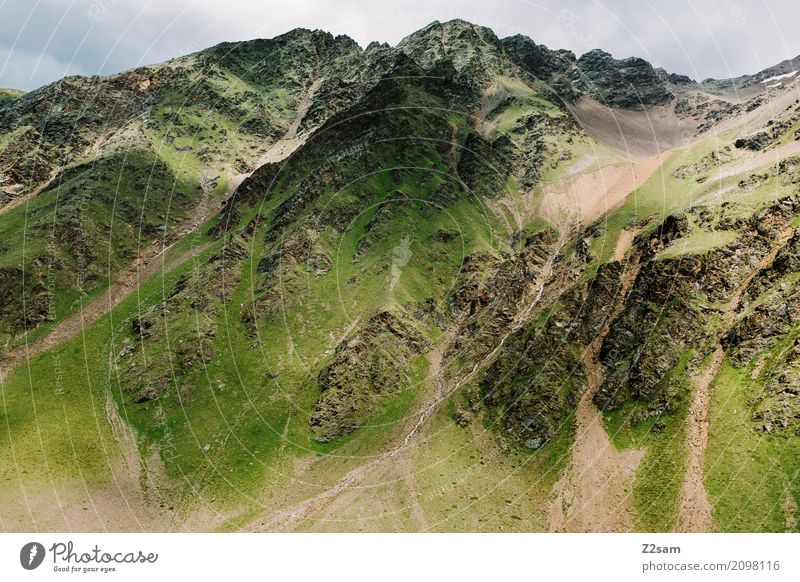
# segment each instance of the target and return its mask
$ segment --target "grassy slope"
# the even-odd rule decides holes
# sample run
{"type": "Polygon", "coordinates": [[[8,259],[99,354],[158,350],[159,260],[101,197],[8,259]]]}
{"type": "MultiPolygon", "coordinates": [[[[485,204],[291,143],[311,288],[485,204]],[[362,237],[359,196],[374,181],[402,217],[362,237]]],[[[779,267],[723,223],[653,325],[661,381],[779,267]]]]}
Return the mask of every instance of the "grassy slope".
{"type": "MultiPolygon", "coordinates": [[[[283,292],[289,297],[300,295],[301,301],[283,309],[260,326],[257,339],[247,338],[239,325],[240,313],[236,306],[247,303],[251,289],[252,258],[245,266],[243,280],[230,303],[221,326],[230,345],[208,369],[212,384],[220,378],[221,366],[229,368],[222,382],[248,390],[264,383],[266,374],[278,374],[276,379],[266,381],[264,402],[241,420],[235,433],[237,443],[223,452],[224,466],[236,465],[244,471],[233,471],[231,477],[242,490],[257,491],[263,479],[263,467],[247,470],[256,450],[273,466],[288,461],[275,459],[278,451],[290,458],[308,453],[358,456],[379,450],[398,422],[407,416],[424,383],[422,379],[410,382],[399,398],[392,400],[356,433],[327,444],[312,441],[307,421],[308,412],[312,410],[318,393],[314,372],[326,362],[325,352],[333,348],[344,330],[351,322],[387,305],[402,305],[430,295],[442,297],[448,287],[436,281],[448,281],[461,256],[460,240],[450,243],[451,249],[433,258],[420,245],[441,226],[452,228],[453,220],[468,233],[468,249],[484,246],[479,240],[490,235],[481,231],[482,218],[470,204],[460,204],[433,220],[420,220],[421,203],[412,203],[408,211],[398,213],[387,238],[378,242],[365,260],[354,264],[351,260],[365,225],[379,208],[368,209],[339,241],[332,241],[328,252],[337,259],[332,270],[320,278],[303,277],[296,283],[289,282],[283,292]],[[405,234],[412,237],[412,258],[404,268],[398,285],[389,294],[387,273],[393,250],[405,234]],[[285,349],[290,341],[292,345],[291,356],[285,349]]],[[[223,410],[206,415],[199,430],[209,443],[219,439],[219,426],[230,413],[223,410]]],[[[324,460],[314,473],[324,482],[353,464],[337,458],[324,460]]],[[[199,399],[189,405],[187,416],[197,419],[196,413],[216,404],[199,399]]],[[[188,442],[185,463],[189,468],[199,461],[195,444],[188,442]]],[[[240,395],[230,402],[235,410],[242,399],[240,395]]],[[[411,176],[408,183],[416,183],[416,177],[411,176]]],[[[219,491],[228,489],[227,483],[219,491]]]]}
{"type": "MultiPolygon", "coordinates": [[[[0,267],[18,268],[29,274],[24,288],[30,290],[38,284],[47,284],[50,288],[48,299],[51,305],[49,320],[24,337],[7,328],[13,346],[23,341],[34,341],[49,332],[55,324],[106,289],[123,267],[151,242],[166,235],[199,199],[200,191],[195,184],[180,179],[153,154],[142,150],[130,150],[74,167],[57,183],[28,203],[0,216],[0,236],[4,251],[0,259],[0,267]]],[[[22,290],[14,289],[12,293],[19,296],[22,290]]]]}
{"type": "Polygon", "coordinates": [[[544,447],[534,452],[524,449],[505,450],[498,446],[498,438],[490,426],[489,432],[477,421],[462,429],[452,421],[453,406],[452,399],[433,419],[426,433],[426,443],[415,456],[416,481],[421,503],[433,531],[541,531],[547,529],[547,514],[550,492],[569,460],[569,450],[574,437],[574,418],[568,418],[553,437],[544,447]]]}
{"type": "MultiPolygon", "coordinates": [[[[752,407],[748,400],[763,389],[764,377],[752,380],[755,363],[738,370],[725,362],[712,386],[709,445],[706,456],[706,485],[714,510],[715,520],[720,530],[740,532],[765,531],[773,532],[798,531],[796,498],[800,497],[800,445],[796,438],[785,438],[757,432],[751,418],[752,407]]],[[[761,357],[771,358],[770,353],[761,357]]]]}
{"type": "MultiPolygon", "coordinates": [[[[679,492],[681,488],[685,471],[685,426],[688,403],[683,402],[672,413],[649,418],[644,421],[632,423],[637,414],[637,405],[629,404],[613,412],[605,412],[604,417],[606,428],[614,445],[621,449],[632,448],[645,449],[645,455],[638,469],[633,490],[633,504],[638,514],[637,529],[643,531],[671,531],[675,524],[679,492]]],[[[687,352],[679,363],[668,374],[681,382],[686,393],[690,390],[689,380],[686,376],[685,366],[691,354],[687,352]]]]}
{"type": "MultiPolygon", "coordinates": [[[[3,251],[0,266],[30,266],[46,256],[47,229],[32,229],[46,217],[55,224],[66,221],[77,211],[90,236],[89,249],[80,252],[92,257],[94,271],[81,294],[74,279],[58,274],[52,282],[53,294],[49,320],[29,333],[26,341],[34,341],[49,332],[53,326],[103,291],[130,257],[131,249],[144,247],[155,238],[145,231],[148,227],[171,226],[199,197],[198,185],[203,179],[218,178],[209,205],[216,206],[227,190],[227,171],[243,171],[273,139],[250,133],[241,126],[251,119],[259,119],[262,126],[274,128],[274,133],[280,134],[295,113],[295,103],[286,90],[265,80],[258,86],[237,77],[218,64],[211,64],[214,73],[207,82],[202,74],[185,66],[187,77],[170,92],[161,95],[152,112],[152,120],[128,135],[124,132],[112,137],[102,152],[66,165],[64,174],[35,200],[0,217],[3,251]],[[207,86],[201,103],[192,94],[202,80],[207,86]],[[173,175],[167,177],[161,169],[162,162],[173,175]],[[84,175],[75,177],[82,170],[84,175]]],[[[0,148],[5,148],[13,139],[13,135],[0,136],[0,148]]],[[[72,256],[69,260],[74,271],[79,269],[72,256]]],[[[59,258],[66,254],[59,248],[59,258]]],[[[185,250],[185,243],[176,246],[185,250]]]]}
{"type": "MultiPolygon", "coordinates": [[[[758,383],[747,380],[744,372],[738,373],[726,366],[716,380],[715,396],[712,402],[710,447],[707,456],[707,487],[716,510],[716,520],[721,531],[782,531],[783,510],[779,501],[785,498],[783,479],[790,482],[797,470],[791,456],[796,451],[797,443],[775,439],[756,439],[745,395],[759,392],[758,383]],[[723,448],[734,441],[729,436],[733,430],[741,441],[727,451],[723,448]],[[755,475],[764,475],[755,491],[747,479],[759,482],[755,475]],[[761,505],[745,503],[745,496],[752,495],[761,505]]],[[[678,178],[672,174],[679,166],[696,163],[721,144],[718,139],[706,139],[674,153],[660,170],[628,198],[622,207],[605,218],[606,235],[594,241],[602,262],[610,258],[619,231],[636,219],[648,218],[651,225],[656,224],[668,214],[684,210],[696,203],[705,204],[716,217],[720,215],[724,204],[726,217],[750,216],[766,204],[791,192],[791,188],[774,175],[753,189],[736,188],[736,184],[754,172],[748,172],[709,183],[697,182],[694,177],[678,178]]],[[[631,425],[629,418],[636,410],[632,404],[605,416],[606,428],[618,448],[646,448],[646,454],[638,471],[634,491],[634,500],[639,516],[638,527],[646,531],[670,531],[674,525],[678,498],[684,472],[686,403],[674,412],[631,425]],[[652,431],[655,422],[663,423],[664,427],[652,431]]],[[[739,235],[736,231],[720,230],[709,232],[696,227],[685,237],[677,240],[657,258],[698,255],[732,242],[739,235]]],[[[687,394],[691,391],[684,367],[690,354],[686,353],[681,363],[669,373],[681,379],[687,394]]]]}
{"type": "Polygon", "coordinates": [[[0,104],[20,96],[24,94],[24,91],[14,89],[0,88],[0,104]]]}
{"type": "MultiPolygon", "coordinates": [[[[574,435],[574,418],[568,418],[547,445],[537,452],[498,446],[502,439],[496,427],[483,425],[477,418],[469,427],[460,428],[451,420],[455,404],[461,397],[461,391],[451,397],[434,415],[423,435],[425,446],[412,451],[412,477],[414,488],[408,495],[415,495],[431,530],[438,531],[524,531],[541,530],[547,527],[548,494],[569,460],[569,449],[574,435]]],[[[525,106],[516,103],[500,111],[493,120],[499,133],[506,133],[524,113],[542,110],[552,115],[561,114],[551,104],[536,97],[534,91],[517,81],[505,80],[506,89],[510,91],[509,84],[525,106]]],[[[363,507],[386,507],[388,499],[405,486],[401,483],[391,482],[362,491],[353,504],[343,511],[344,515],[359,515],[363,507]]],[[[409,507],[390,507],[378,523],[385,523],[389,529],[414,530],[420,527],[411,520],[409,507]],[[393,510],[399,511],[400,516],[393,515],[393,510]]],[[[509,175],[504,194],[514,198],[518,196],[517,178],[509,175]]],[[[582,147],[581,143],[562,143],[557,136],[548,136],[549,143],[558,148],[569,149],[582,147]]],[[[331,529],[320,514],[303,527],[310,529],[331,529]]],[[[542,229],[549,224],[538,218],[525,227],[531,234],[542,229]]],[[[474,236],[474,231],[464,228],[467,214],[458,214],[461,232],[474,236]]],[[[339,527],[363,527],[362,521],[352,516],[353,521],[339,527]]],[[[420,288],[408,298],[424,296],[420,288]]],[[[481,250],[479,245],[465,250],[481,250]]],[[[402,504],[408,497],[398,498],[402,504]]],[[[456,368],[464,362],[455,362],[456,368]]]]}
{"type": "MultiPolygon", "coordinates": [[[[315,373],[348,324],[380,307],[412,307],[427,296],[444,302],[454,272],[465,254],[480,250],[495,254],[500,225],[472,200],[464,199],[430,211],[426,202],[449,178],[443,165],[437,178],[425,183],[426,171],[407,173],[398,183],[388,170],[357,181],[343,191],[325,193],[318,207],[346,205],[362,198],[367,191],[372,202],[339,239],[322,236],[327,254],[334,259],[334,269],[319,278],[298,271],[298,280],[286,283],[286,295],[298,294],[303,301],[262,322],[255,340],[240,324],[242,307],[251,297],[255,263],[266,251],[262,229],[253,238],[238,287],[227,291],[223,309],[216,317],[215,358],[175,384],[190,384],[191,398],[182,399],[177,388],[159,410],[144,411],[133,406],[121,392],[123,377],[109,383],[105,354],[108,345],[119,346],[119,338],[130,337],[127,323],[135,314],[158,302],[190,264],[148,282],[136,298],[130,298],[113,311],[115,343],[111,341],[108,316],[87,330],[85,349],[77,339],[40,359],[70,354],[69,363],[88,361],[88,374],[105,387],[112,386],[123,415],[139,431],[142,451],[158,447],[171,478],[188,480],[203,497],[224,504],[233,503],[256,506],[256,498],[265,488],[274,492],[287,482],[296,459],[312,454],[317,460],[307,474],[317,482],[330,482],[356,463],[358,457],[381,449],[419,400],[426,383],[425,361],[415,362],[407,389],[390,401],[356,433],[324,445],[312,440],[306,419],[317,397],[315,373]],[[365,259],[355,263],[350,259],[379,207],[402,191],[410,197],[393,214],[389,235],[378,239],[365,259]],[[390,256],[406,234],[411,237],[412,255],[392,293],[388,292],[390,256]],[[459,231],[460,237],[448,242],[429,243],[438,230],[459,231]],[[292,353],[285,351],[291,339],[292,353]]],[[[497,500],[513,505],[523,500],[513,493],[525,487],[532,460],[548,484],[554,482],[566,458],[568,435],[535,455],[518,453],[511,462],[491,452],[493,438],[478,445],[481,451],[454,455],[463,471],[478,472],[487,486],[511,466],[517,468],[514,478],[483,500],[483,518],[492,530],[497,500]],[[490,456],[486,471],[470,468],[472,455],[490,456]]],[[[23,408],[28,407],[25,375],[19,370],[7,383],[6,394],[23,408]]],[[[438,446],[449,446],[460,433],[443,410],[436,419],[438,446]]],[[[185,313],[172,330],[177,341],[190,341],[198,313],[185,313]]],[[[101,478],[103,472],[89,438],[78,446],[83,463],[101,478]]],[[[432,497],[429,510],[449,530],[457,526],[447,522],[449,510],[432,497]]],[[[521,507],[502,520],[505,528],[524,529],[542,525],[518,520],[521,507]]],[[[72,394],[78,390],[83,376],[70,367],[62,375],[72,394]]],[[[466,136],[470,121],[450,114],[460,140],[466,136]]],[[[264,216],[282,200],[280,193],[256,210],[264,216]]],[[[187,168],[188,164],[174,153],[163,155],[172,167],[187,168]]],[[[208,239],[200,234],[179,245],[181,251],[208,239]]],[[[73,413],[96,414],[97,409],[81,401],[73,413]]],[[[47,367],[42,367],[36,386],[47,385],[47,367]]],[[[439,487],[436,477],[421,485],[428,492],[439,487]]],[[[21,414],[16,425],[21,430],[31,421],[21,414]]],[[[63,467],[63,477],[74,475],[78,467],[63,467]]],[[[428,336],[435,342],[440,332],[432,327],[428,336]]],[[[543,504],[548,486],[537,489],[543,504]]],[[[241,226],[253,216],[253,210],[245,212],[241,226]]],[[[202,255],[209,256],[221,243],[216,243],[202,255]]]]}
{"type": "MultiPolygon", "coordinates": [[[[312,441],[306,418],[318,395],[313,373],[324,360],[323,352],[335,346],[330,330],[343,330],[353,318],[360,317],[381,306],[415,303],[419,297],[435,296],[443,300],[447,285],[464,251],[489,248],[494,234],[479,206],[463,200],[440,212],[422,213],[425,201],[403,202],[386,237],[377,241],[367,257],[357,264],[350,260],[368,222],[391,192],[406,190],[423,200],[440,186],[436,179],[424,190],[419,188],[421,173],[409,173],[399,184],[390,179],[388,170],[351,185],[352,192],[328,192],[319,205],[323,207],[371,192],[376,204],[365,211],[340,240],[328,239],[325,252],[336,259],[334,269],[320,278],[307,277],[288,291],[301,293],[304,302],[267,319],[260,327],[258,339],[248,336],[240,323],[241,305],[248,304],[255,261],[265,253],[263,229],[255,236],[237,288],[226,291],[225,306],[214,323],[219,331],[214,340],[215,358],[175,384],[190,385],[191,398],[181,399],[181,390],[172,391],[159,408],[145,412],[121,397],[123,377],[108,381],[107,348],[119,349],[121,338],[130,337],[129,320],[148,306],[158,303],[180,275],[193,268],[188,263],[161,279],[150,280],[136,297],[129,298],[110,315],[89,328],[84,338],[77,339],[40,358],[64,357],[68,362],[60,375],[69,395],[78,394],[87,376],[104,389],[112,387],[124,416],[140,431],[142,450],[159,447],[169,476],[176,479],[187,478],[207,498],[240,503],[261,491],[266,482],[277,486],[268,488],[277,491],[295,457],[311,453],[324,455],[341,449],[346,456],[379,450],[398,420],[406,416],[424,382],[423,368],[413,374],[419,379],[381,411],[356,434],[325,445],[312,441]],[[412,256],[392,294],[387,293],[389,261],[403,234],[412,236],[412,256]],[[441,228],[460,229],[465,236],[427,252],[425,244],[441,228]],[[285,352],[288,339],[294,342],[293,354],[285,352]],[[108,321],[114,318],[114,342],[108,321]],[[87,371],[79,373],[81,363],[86,362],[87,371]],[[320,361],[308,370],[309,362],[320,361]]],[[[16,442],[33,420],[30,414],[19,414],[17,410],[31,411],[28,380],[20,369],[9,380],[4,389],[15,420],[9,437],[16,442]]],[[[76,447],[79,465],[59,465],[56,477],[74,477],[77,471],[90,470],[102,480],[102,462],[89,434],[76,447]]],[[[190,341],[198,313],[186,312],[169,329],[178,341],[190,341]]],[[[99,414],[97,404],[78,397],[68,419],[75,424],[99,414]]],[[[55,396],[44,389],[38,397],[37,410],[48,410],[54,423],[59,422],[55,396]]],[[[336,456],[324,458],[318,474],[336,476],[347,465],[336,456]]],[[[52,386],[53,367],[36,364],[35,387],[52,386]]],[[[59,441],[58,430],[45,434],[54,447],[59,441]]],[[[265,213],[282,199],[278,196],[259,210],[265,213]]],[[[222,243],[215,243],[202,256],[211,254],[222,243]]],[[[44,453],[52,460],[49,444],[44,453]]],[[[163,352],[151,356],[163,359],[163,352]]]]}
{"type": "MultiPolygon", "coordinates": [[[[379,451],[396,432],[400,422],[418,404],[425,381],[425,361],[416,361],[407,387],[355,433],[327,445],[312,441],[306,420],[317,396],[314,374],[339,336],[351,321],[380,307],[412,305],[421,297],[445,298],[450,276],[464,253],[476,250],[498,251],[492,229],[500,228],[471,201],[460,201],[432,218],[422,216],[423,202],[407,202],[393,218],[389,236],[377,242],[366,259],[355,264],[351,259],[368,223],[382,203],[399,191],[425,200],[441,183],[421,189],[422,175],[412,173],[399,183],[383,173],[353,184],[349,191],[327,193],[319,205],[356,203],[366,190],[374,201],[340,239],[329,237],[324,241],[326,253],[335,259],[335,268],[319,278],[300,271],[284,291],[303,300],[261,323],[256,340],[241,325],[241,307],[249,302],[258,258],[266,252],[263,228],[255,236],[237,288],[227,290],[224,309],[215,319],[214,359],[183,381],[192,384],[191,398],[181,401],[177,391],[160,412],[145,413],[129,406],[107,364],[108,348],[130,332],[127,324],[142,308],[158,303],[182,273],[187,273],[221,246],[217,241],[197,259],[145,284],[141,290],[74,340],[17,371],[3,386],[5,431],[1,435],[30,456],[17,462],[37,468],[23,480],[31,482],[88,475],[100,485],[108,478],[98,441],[110,441],[103,408],[106,390],[113,390],[124,416],[140,431],[142,450],[158,446],[171,477],[189,480],[207,500],[258,506],[256,498],[265,486],[273,492],[290,482],[296,460],[311,455],[316,461],[306,477],[321,483],[331,482],[357,462],[357,457],[379,451]],[[392,292],[388,291],[387,261],[405,233],[412,237],[412,258],[392,292]],[[430,251],[427,241],[439,229],[456,227],[465,238],[430,251]],[[87,423],[97,429],[76,434],[68,428],[87,423]],[[68,449],[62,435],[74,436],[68,449]],[[66,464],[54,462],[62,457],[72,459],[66,464]],[[31,432],[34,423],[45,429],[31,432]],[[63,393],[51,389],[63,385],[63,393]]],[[[442,408],[430,425],[428,445],[416,458],[423,509],[440,530],[541,529],[540,516],[525,510],[530,495],[540,505],[563,467],[572,438],[570,425],[538,453],[498,453],[494,442],[479,427],[459,428],[450,420],[451,406],[442,408]]],[[[634,492],[642,530],[670,529],[682,473],[684,410],[630,427],[625,409],[606,416],[608,432],[619,447],[647,447],[634,492]],[[657,419],[666,425],[659,433],[649,430],[657,419]]],[[[747,479],[730,480],[733,468],[777,482],[792,469],[789,444],[754,445],[754,458],[744,460],[745,452],[718,445],[724,427],[745,429],[732,421],[748,421],[719,403],[719,432],[712,427],[708,488],[717,503],[718,522],[734,529],[752,527],[758,514],[733,515],[747,491],[747,479]],[[778,474],[765,465],[770,458],[786,459],[787,466],[778,474]]],[[[719,144],[706,140],[676,154],[616,212],[606,217],[607,234],[593,242],[602,262],[610,257],[619,231],[633,220],[664,215],[683,208],[709,191],[709,186],[671,176],[676,167],[697,160],[719,144]]],[[[180,112],[180,125],[200,127],[193,135],[174,137],[164,123],[147,135],[187,189],[206,168],[197,155],[197,144],[221,141],[235,129],[227,119],[201,117],[191,110],[180,112]]],[[[20,209],[2,217],[1,227],[11,235],[24,229],[25,218],[20,209]]],[[[199,313],[186,313],[175,331],[182,341],[191,340],[199,313]]],[[[694,232],[683,252],[701,252],[720,241],[694,232]]],[[[523,111],[516,105],[501,113],[498,129],[507,131],[523,111]]],[[[59,318],[78,305],[66,290],[57,298],[59,318]]],[[[172,256],[210,239],[202,231],[173,249],[172,256]]],[[[757,508],[774,507],[776,488],[765,488],[757,508]]],[[[252,150],[252,144],[235,135],[227,140],[240,153],[252,150]]],[[[720,394],[735,385],[727,368],[718,378],[720,394]]],[[[757,203],[776,191],[770,184],[748,195],[757,203]]],[[[779,530],[783,514],[767,511],[764,523],[779,530]]],[[[162,117],[186,101],[180,94],[157,113],[162,117]]],[[[261,208],[248,210],[241,224],[256,212],[268,213],[284,192],[261,208]]],[[[12,468],[11,446],[3,446],[2,468],[12,468]]],[[[576,144],[569,149],[579,153],[595,149],[591,144],[576,144]]],[[[44,247],[34,240],[26,242],[28,253],[44,247]]],[[[55,203],[48,195],[42,196],[31,205],[55,203]]],[[[467,122],[457,119],[459,135],[463,135],[467,122]]],[[[18,477],[9,469],[2,478],[13,481],[18,477]]],[[[523,90],[526,107],[536,99],[523,90]]],[[[431,328],[428,335],[435,340],[439,331],[431,328]]],[[[551,178],[566,170],[549,171],[551,178]]]]}
{"type": "Polygon", "coordinates": [[[84,333],[53,350],[34,357],[31,362],[16,369],[2,384],[4,429],[0,434],[3,444],[0,449],[3,486],[11,486],[18,479],[27,486],[39,483],[59,482],[74,478],[84,478],[89,486],[100,486],[108,483],[110,478],[104,445],[113,442],[105,411],[106,395],[117,388],[109,367],[108,349],[114,346],[119,323],[137,312],[140,303],[156,302],[163,292],[163,287],[176,279],[180,272],[190,268],[188,263],[167,275],[164,280],[153,278],[144,283],[138,293],[127,298],[112,312],[85,329],[84,333]],[[14,467],[20,467],[23,473],[17,473],[14,467]]]}

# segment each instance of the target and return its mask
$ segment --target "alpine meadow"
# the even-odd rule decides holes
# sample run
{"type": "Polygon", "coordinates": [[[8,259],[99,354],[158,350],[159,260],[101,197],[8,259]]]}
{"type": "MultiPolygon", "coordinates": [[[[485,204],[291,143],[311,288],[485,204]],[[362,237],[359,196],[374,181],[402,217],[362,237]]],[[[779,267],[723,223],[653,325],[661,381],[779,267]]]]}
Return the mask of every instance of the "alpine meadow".
{"type": "Polygon", "coordinates": [[[800,488],[800,56],[738,78],[694,80],[635,57],[619,59],[597,48],[580,55],[457,19],[429,24],[395,44],[360,45],[347,36],[299,28],[270,39],[231,42],[108,76],[69,76],[29,92],[0,89],[0,529],[6,531],[253,532],[797,532],[800,488]]]}

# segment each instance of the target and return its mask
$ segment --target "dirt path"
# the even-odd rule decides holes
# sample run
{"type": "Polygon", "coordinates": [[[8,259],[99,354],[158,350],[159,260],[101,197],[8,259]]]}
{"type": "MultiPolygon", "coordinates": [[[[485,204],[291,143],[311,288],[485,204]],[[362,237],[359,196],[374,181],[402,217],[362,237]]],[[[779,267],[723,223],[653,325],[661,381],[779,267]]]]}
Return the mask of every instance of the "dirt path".
{"type": "Polygon", "coordinates": [[[632,245],[634,238],[638,231],[635,229],[623,229],[620,233],[616,244],[612,260],[619,262],[621,262],[625,259],[625,255],[632,245]]]}
{"type": "MultiPolygon", "coordinates": [[[[602,382],[603,373],[599,358],[600,347],[611,325],[625,305],[625,299],[640,269],[640,264],[636,261],[623,273],[615,302],[599,333],[585,349],[582,358],[587,370],[587,387],[576,408],[576,438],[571,449],[570,463],[554,487],[554,498],[548,511],[548,529],[553,532],[625,532],[634,530],[635,513],[630,503],[630,497],[637,469],[644,454],[644,450],[632,449],[619,451],[610,440],[603,424],[602,414],[594,404],[593,399],[602,382]]],[[[617,248],[623,258],[634,237],[621,235],[617,248]]]]}
{"type": "Polygon", "coordinates": [[[798,505],[791,491],[790,484],[791,483],[787,482],[784,489],[784,496],[782,504],[782,508],[785,516],[785,525],[784,529],[785,533],[790,533],[794,532],[797,524],[797,518],[795,517],[798,511],[798,505]]]}
{"type": "Polygon", "coordinates": [[[772,149],[768,149],[760,151],[748,157],[739,158],[735,163],[713,175],[708,179],[711,181],[720,181],[727,178],[745,173],[754,171],[768,165],[772,166],[789,157],[800,153],[800,142],[796,141],[792,141],[772,149]]]}
{"type": "Polygon", "coordinates": [[[787,227],[779,235],[769,251],[750,272],[735,290],[724,307],[718,333],[717,345],[708,363],[701,373],[693,379],[694,390],[687,417],[686,451],[687,456],[684,480],[679,497],[678,512],[675,530],[681,532],[710,532],[713,528],[713,511],[704,484],[704,466],[709,434],[709,412],[711,397],[710,386],[717,374],[725,356],[725,352],[719,340],[731,327],[734,323],[742,295],[752,280],[761,269],[771,264],[779,251],[794,233],[794,227],[787,227]]]}
{"type": "Polygon", "coordinates": [[[717,373],[725,355],[722,346],[718,344],[708,365],[699,376],[693,379],[693,396],[688,410],[686,443],[687,455],[684,480],[679,497],[678,516],[675,529],[680,532],[708,532],[712,530],[713,518],[713,510],[703,483],[705,452],[708,442],[710,397],[710,385],[717,373]]]}

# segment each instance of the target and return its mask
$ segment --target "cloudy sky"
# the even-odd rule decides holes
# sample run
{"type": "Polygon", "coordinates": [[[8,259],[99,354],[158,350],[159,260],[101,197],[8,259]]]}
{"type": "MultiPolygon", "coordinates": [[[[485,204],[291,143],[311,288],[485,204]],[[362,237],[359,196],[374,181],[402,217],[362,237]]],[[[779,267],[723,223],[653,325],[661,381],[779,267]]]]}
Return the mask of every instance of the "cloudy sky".
{"type": "Polygon", "coordinates": [[[796,32],[800,11],[797,0],[417,0],[385,2],[377,0],[0,0],[0,86],[32,89],[69,74],[106,74],[192,52],[222,41],[274,36],[296,27],[319,28],[351,36],[363,46],[373,40],[393,43],[433,20],[446,20],[457,17],[491,27],[501,37],[522,33],[553,48],[568,48],[579,54],[598,46],[618,57],[641,56],[670,71],[687,74],[696,79],[729,77],[754,72],[800,54],[800,36],[796,32]]]}

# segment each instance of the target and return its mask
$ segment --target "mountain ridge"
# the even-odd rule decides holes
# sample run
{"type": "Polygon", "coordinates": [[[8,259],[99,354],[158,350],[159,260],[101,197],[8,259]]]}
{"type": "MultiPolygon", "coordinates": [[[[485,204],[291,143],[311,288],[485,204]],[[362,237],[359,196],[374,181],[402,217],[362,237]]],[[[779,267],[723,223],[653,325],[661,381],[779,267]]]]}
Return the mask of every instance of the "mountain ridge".
{"type": "Polygon", "coordinates": [[[798,400],[794,399],[796,278],[800,114],[794,80],[714,88],[597,49],[579,57],[518,36],[500,39],[488,29],[457,20],[432,23],[392,46],[374,43],[363,49],[346,37],[301,28],[275,38],[222,44],[164,63],[101,78],[68,78],[0,105],[0,245],[0,329],[5,428],[2,451],[3,523],[11,529],[280,530],[779,531],[796,529],[798,400]],[[762,478],[755,490],[739,473],[762,478]],[[727,447],[731,433],[747,448],[727,447]]]}

